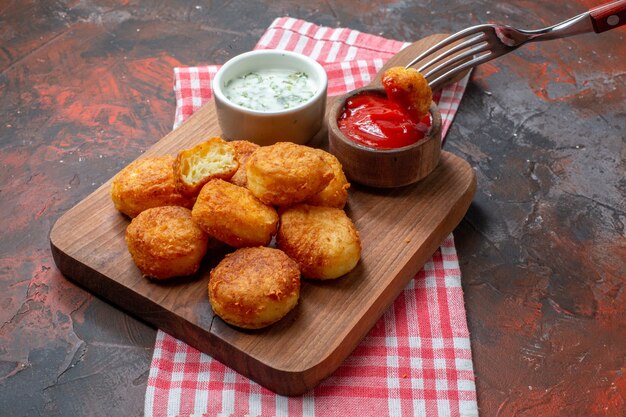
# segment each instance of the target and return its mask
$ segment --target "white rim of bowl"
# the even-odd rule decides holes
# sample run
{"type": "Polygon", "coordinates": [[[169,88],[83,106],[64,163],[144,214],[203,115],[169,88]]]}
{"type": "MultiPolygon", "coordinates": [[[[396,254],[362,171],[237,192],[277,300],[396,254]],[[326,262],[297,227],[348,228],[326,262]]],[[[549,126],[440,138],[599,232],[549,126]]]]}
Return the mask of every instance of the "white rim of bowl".
{"type": "MultiPolygon", "coordinates": [[[[326,94],[328,80],[327,75],[323,67],[315,60],[307,56],[295,52],[273,49],[265,49],[246,52],[236,56],[225,63],[217,72],[213,79],[211,87],[214,95],[227,105],[242,112],[253,114],[259,116],[267,116],[288,114],[299,110],[318,100],[321,96],[326,94]],[[251,109],[235,104],[224,95],[221,86],[224,73],[237,65],[241,62],[257,55],[270,55],[287,56],[293,58],[295,62],[299,61],[307,63],[313,69],[319,80],[318,89],[314,95],[305,102],[293,107],[284,110],[274,111],[261,111],[251,109]]],[[[309,72],[307,69],[301,69],[304,71],[309,72]]]]}

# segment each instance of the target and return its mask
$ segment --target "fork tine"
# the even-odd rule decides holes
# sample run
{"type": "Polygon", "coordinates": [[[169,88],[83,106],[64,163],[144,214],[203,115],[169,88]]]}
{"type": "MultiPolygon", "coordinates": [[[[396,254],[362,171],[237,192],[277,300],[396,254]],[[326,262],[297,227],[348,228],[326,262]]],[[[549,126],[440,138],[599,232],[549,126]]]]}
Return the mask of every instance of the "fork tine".
{"type": "Polygon", "coordinates": [[[480,33],[457,45],[444,51],[439,55],[437,55],[432,59],[426,63],[421,66],[416,70],[423,73],[425,69],[440,62],[445,58],[458,52],[462,50],[473,46],[481,42],[487,41],[484,33],[480,31],[480,33]]]}
{"type": "Polygon", "coordinates": [[[432,79],[435,74],[444,72],[448,69],[455,66],[458,62],[462,62],[475,55],[489,50],[491,46],[487,43],[483,43],[456,56],[446,61],[441,63],[437,66],[424,73],[421,69],[419,71],[423,73],[424,77],[428,79],[432,79]]]}
{"type": "Polygon", "coordinates": [[[479,25],[470,27],[460,31],[455,34],[451,35],[429,48],[425,51],[412,60],[410,63],[406,65],[406,69],[410,67],[421,60],[425,57],[449,45],[454,42],[463,38],[469,35],[482,31],[483,28],[491,26],[489,25],[479,25]]]}
{"type": "Polygon", "coordinates": [[[458,75],[464,71],[491,60],[501,55],[502,54],[496,54],[489,50],[489,53],[481,55],[456,67],[441,75],[434,80],[429,82],[429,84],[434,91],[440,84],[441,84],[453,78],[458,75]]]}

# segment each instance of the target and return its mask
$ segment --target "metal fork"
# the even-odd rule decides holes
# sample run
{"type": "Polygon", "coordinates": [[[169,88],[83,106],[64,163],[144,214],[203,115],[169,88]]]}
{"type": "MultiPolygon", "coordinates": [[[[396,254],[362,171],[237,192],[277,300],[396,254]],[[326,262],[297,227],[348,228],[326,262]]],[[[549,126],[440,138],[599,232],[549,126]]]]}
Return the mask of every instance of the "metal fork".
{"type": "Polygon", "coordinates": [[[513,51],[526,43],[563,38],[579,34],[592,32],[601,33],[625,24],[626,20],[626,0],[617,0],[591,9],[584,13],[552,26],[537,30],[520,30],[507,25],[495,24],[484,24],[468,28],[446,38],[425,51],[409,63],[406,68],[411,67],[417,63],[428,58],[417,70],[423,74],[433,90],[467,70],[513,51]]]}

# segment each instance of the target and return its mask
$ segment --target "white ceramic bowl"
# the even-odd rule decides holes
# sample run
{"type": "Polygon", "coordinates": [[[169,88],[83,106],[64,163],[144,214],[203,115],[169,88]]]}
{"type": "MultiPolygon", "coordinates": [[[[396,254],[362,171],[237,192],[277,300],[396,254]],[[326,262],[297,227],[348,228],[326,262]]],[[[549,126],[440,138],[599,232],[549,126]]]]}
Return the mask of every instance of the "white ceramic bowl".
{"type": "Polygon", "coordinates": [[[269,145],[279,141],[288,141],[300,144],[308,142],[322,127],[326,107],[327,85],[327,76],[322,66],[314,60],[298,53],[276,50],[258,50],[241,54],[226,62],[214,77],[212,86],[215,100],[218,120],[224,138],[230,140],[248,140],[263,145],[269,145]],[[225,96],[225,87],[228,82],[250,72],[267,69],[286,69],[305,72],[317,88],[313,96],[305,102],[294,107],[278,111],[257,111],[236,104],[225,96]]]}

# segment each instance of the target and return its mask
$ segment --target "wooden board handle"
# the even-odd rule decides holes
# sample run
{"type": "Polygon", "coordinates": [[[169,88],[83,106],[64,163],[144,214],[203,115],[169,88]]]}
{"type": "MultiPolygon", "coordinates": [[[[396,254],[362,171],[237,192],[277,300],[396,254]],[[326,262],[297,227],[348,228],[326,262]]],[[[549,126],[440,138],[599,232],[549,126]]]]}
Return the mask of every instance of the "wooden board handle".
{"type": "Polygon", "coordinates": [[[619,0],[602,5],[589,10],[595,33],[601,33],[626,24],[626,0],[619,0]]]}

